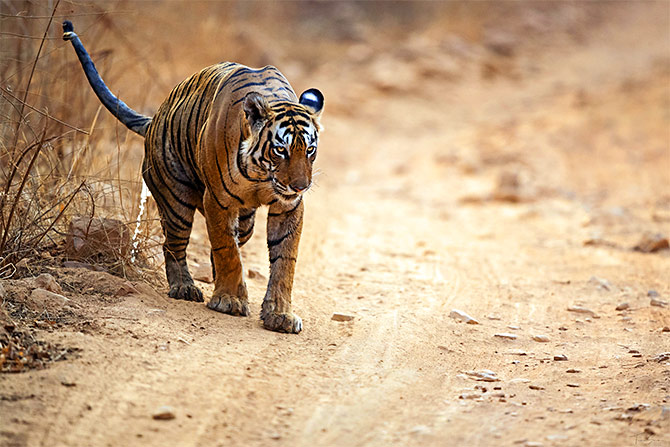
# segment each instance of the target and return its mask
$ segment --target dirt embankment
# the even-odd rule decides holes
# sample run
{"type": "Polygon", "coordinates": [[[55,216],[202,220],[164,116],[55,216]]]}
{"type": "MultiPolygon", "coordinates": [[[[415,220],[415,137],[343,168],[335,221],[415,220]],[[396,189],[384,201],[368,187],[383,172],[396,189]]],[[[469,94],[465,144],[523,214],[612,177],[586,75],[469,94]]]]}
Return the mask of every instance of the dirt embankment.
{"type": "MultiPolygon", "coordinates": [[[[253,316],[239,319],[209,311],[204,305],[167,299],[162,289],[88,270],[49,268],[67,302],[48,295],[37,308],[30,280],[4,281],[6,310],[58,353],[68,349],[67,358],[41,370],[0,375],[0,445],[289,445],[386,446],[391,445],[670,446],[670,249],[647,252],[633,249],[645,234],[670,234],[670,65],[668,4],[648,4],[637,7],[563,8],[561,17],[539,8],[508,22],[516,26],[482,26],[483,32],[439,34],[447,19],[395,41],[373,27],[351,28],[355,42],[318,45],[334,61],[322,67],[288,66],[302,87],[320,86],[327,97],[317,185],[306,197],[306,216],[295,283],[294,306],[306,327],[298,337],[263,331],[258,319],[268,271],[262,212],[255,235],[244,251],[253,316]],[[170,406],[174,418],[152,419],[161,406],[170,406]],[[354,316],[350,321],[331,321],[334,312],[354,316]],[[455,310],[468,314],[478,324],[467,324],[455,310]]],[[[192,268],[207,271],[209,247],[201,218],[189,249],[192,268]]],[[[200,283],[207,294],[212,285],[200,283]]]]}

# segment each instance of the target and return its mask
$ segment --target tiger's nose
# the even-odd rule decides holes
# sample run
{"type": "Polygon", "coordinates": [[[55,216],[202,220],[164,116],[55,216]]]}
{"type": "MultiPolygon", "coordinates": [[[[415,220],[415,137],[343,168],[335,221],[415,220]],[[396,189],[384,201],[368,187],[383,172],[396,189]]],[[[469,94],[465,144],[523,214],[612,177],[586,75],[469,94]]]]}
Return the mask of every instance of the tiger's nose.
{"type": "Polygon", "coordinates": [[[297,193],[301,193],[308,189],[310,184],[306,181],[297,181],[290,184],[291,189],[297,193]]]}

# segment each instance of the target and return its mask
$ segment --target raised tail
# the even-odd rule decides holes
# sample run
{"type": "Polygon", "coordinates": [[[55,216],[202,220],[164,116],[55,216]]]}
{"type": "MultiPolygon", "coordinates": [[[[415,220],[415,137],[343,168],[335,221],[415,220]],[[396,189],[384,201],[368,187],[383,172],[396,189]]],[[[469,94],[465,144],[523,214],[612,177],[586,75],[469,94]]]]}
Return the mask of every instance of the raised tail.
{"type": "Polygon", "coordinates": [[[146,135],[147,129],[153,118],[142,115],[128,107],[125,103],[116,97],[105,84],[98,72],[88,53],[77,35],[73,30],[73,24],[69,21],[63,21],[63,40],[71,41],[88,80],[95,93],[105,107],[122,123],[132,131],[142,136],[146,135]]]}

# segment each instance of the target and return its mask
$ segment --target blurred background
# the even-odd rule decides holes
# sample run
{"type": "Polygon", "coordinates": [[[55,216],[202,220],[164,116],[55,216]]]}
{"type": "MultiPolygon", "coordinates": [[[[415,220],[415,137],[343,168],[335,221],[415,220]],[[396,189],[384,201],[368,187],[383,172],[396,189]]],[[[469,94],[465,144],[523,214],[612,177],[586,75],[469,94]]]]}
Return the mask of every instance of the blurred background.
{"type": "MultiPolygon", "coordinates": [[[[133,223],[138,210],[143,141],[120,125],[100,104],[89,87],[70,44],[61,40],[61,22],[69,18],[111,90],[134,109],[151,116],[174,85],[199,69],[223,61],[236,61],[251,66],[276,65],[288,78],[298,93],[313,86],[325,93],[324,131],[319,156],[319,189],[366,182],[372,192],[408,198],[426,206],[438,216],[457,203],[476,203],[488,200],[523,201],[556,196],[576,201],[589,212],[595,240],[603,234],[597,223],[608,222],[609,240],[626,237],[633,221],[654,229],[667,227],[670,217],[670,36],[669,2],[266,2],[100,1],[0,1],[0,137],[1,185],[6,186],[1,205],[4,261],[15,263],[43,245],[56,249],[68,214],[102,215],[133,223]]],[[[155,211],[151,205],[143,231],[143,242],[153,247],[160,240],[155,211]]],[[[358,200],[373,200],[373,194],[364,194],[358,200]]]]}
{"type": "MultiPolygon", "coordinates": [[[[15,445],[444,445],[445,438],[457,445],[670,445],[667,412],[670,198],[670,1],[349,2],[0,0],[0,280],[0,372],[43,368],[70,352],[81,357],[42,371],[0,377],[0,444],[15,445]],[[298,93],[315,86],[326,95],[314,185],[305,196],[305,217],[292,296],[293,309],[304,319],[305,331],[296,337],[262,330],[258,317],[268,278],[264,210],[258,211],[254,236],[242,250],[252,318],[229,318],[199,305],[168,299],[161,261],[161,233],[152,199],[141,220],[136,263],[125,243],[136,228],[141,187],[142,139],[126,130],[100,104],[87,83],[71,44],[62,40],[61,21],[70,19],[109,88],[131,107],[151,116],[176,84],[206,66],[223,61],[278,66],[298,93]],[[92,217],[107,219],[117,236],[90,242],[114,248],[72,265],[66,256],[71,225],[92,217]],[[48,273],[55,298],[36,288],[40,273],[48,273]],[[173,406],[172,422],[153,420],[166,404],[173,406]],[[465,312],[481,325],[460,324],[465,312]],[[500,380],[489,384],[464,373],[500,380]]],[[[202,218],[197,216],[187,258],[193,275],[207,298],[213,291],[208,240],[202,218]]]]}

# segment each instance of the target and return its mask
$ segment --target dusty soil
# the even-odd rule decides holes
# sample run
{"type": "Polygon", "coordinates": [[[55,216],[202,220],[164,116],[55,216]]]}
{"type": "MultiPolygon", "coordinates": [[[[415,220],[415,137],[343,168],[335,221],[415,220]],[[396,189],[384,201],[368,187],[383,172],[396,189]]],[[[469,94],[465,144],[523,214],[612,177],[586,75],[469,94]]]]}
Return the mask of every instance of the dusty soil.
{"type": "MultiPolygon", "coordinates": [[[[363,43],[351,48],[349,65],[322,67],[308,79],[327,93],[317,186],[306,196],[306,216],[294,289],[294,307],[305,323],[299,336],[264,331],[258,319],[267,273],[263,215],[258,216],[256,234],[244,251],[253,316],[239,319],[210,311],[204,305],[167,299],[165,290],[82,269],[51,269],[71,304],[55,311],[53,328],[35,325],[35,337],[64,347],[79,348],[78,357],[25,373],[0,375],[0,444],[8,446],[140,445],[145,446],[283,445],[386,446],[391,445],[670,446],[670,359],[658,355],[670,349],[670,267],[670,250],[647,253],[632,250],[646,232],[670,234],[670,40],[667,2],[617,12],[574,38],[549,36],[540,47],[527,46],[518,34],[477,45],[446,41],[440,50],[420,40],[379,55],[363,43]],[[164,405],[173,407],[174,420],[154,420],[151,415],[164,405]],[[449,316],[457,308],[480,322],[470,325],[449,316]],[[477,381],[467,372],[492,370],[495,381],[477,381]],[[330,320],[335,311],[355,317],[349,322],[330,320]],[[575,305],[590,310],[586,313],[567,310],[575,305]]],[[[198,220],[190,249],[194,269],[208,269],[208,249],[203,221],[198,220]]],[[[10,299],[29,287],[18,282],[4,282],[10,299]]]]}

